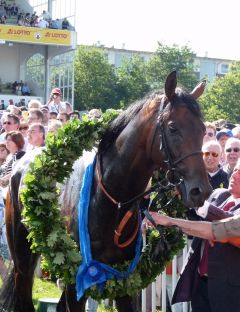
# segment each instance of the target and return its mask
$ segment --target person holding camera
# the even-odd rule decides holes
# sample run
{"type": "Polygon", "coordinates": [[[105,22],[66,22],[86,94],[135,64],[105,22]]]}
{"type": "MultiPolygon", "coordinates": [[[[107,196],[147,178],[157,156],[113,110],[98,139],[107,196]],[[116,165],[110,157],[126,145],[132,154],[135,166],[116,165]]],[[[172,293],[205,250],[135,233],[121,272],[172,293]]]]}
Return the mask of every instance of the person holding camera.
{"type": "Polygon", "coordinates": [[[54,88],[52,91],[48,102],[47,105],[49,109],[49,113],[54,112],[58,114],[67,112],[67,108],[66,103],[61,101],[62,93],[61,94],[61,89],[57,88],[54,88]]]}

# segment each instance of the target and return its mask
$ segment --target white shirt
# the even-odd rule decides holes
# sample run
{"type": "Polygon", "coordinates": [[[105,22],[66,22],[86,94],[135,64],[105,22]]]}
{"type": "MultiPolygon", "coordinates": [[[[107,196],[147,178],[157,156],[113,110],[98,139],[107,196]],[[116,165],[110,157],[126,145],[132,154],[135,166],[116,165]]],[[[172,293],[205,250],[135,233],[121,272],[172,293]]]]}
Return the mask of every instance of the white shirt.
{"type": "Polygon", "coordinates": [[[38,23],[38,27],[41,28],[45,28],[49,27],[49,23],[48,22],[44,20],[40,20],[38,23]]]}
{"type": "Polygon", "coordinates": [[[57,114],[60,113],[66,112],[66,104],[65,102],[61,102],[58,104],[57,104],[53,102],[52,102],[48,104],[49,109],[49,113],[52,112],[56,112],[57,114]]]}

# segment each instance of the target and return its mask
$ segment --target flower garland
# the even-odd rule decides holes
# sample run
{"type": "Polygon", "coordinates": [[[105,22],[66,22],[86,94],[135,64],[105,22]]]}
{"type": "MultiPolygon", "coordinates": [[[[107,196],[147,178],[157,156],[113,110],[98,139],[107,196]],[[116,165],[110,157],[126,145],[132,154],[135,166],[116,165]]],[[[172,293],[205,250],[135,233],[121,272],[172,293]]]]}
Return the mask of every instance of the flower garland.
{"type": "MultiPolygon", "coordinates": [[[[82,154],[83,150],[91,150],[95,142],[99,139],[111,120],[113,120],[120,112],[113,110],[107,110],[99,121],[93,121],[85,118],[81,121],[75,120],[60,129],[57,135],[49,134],[46,143],[46,150],[36,157],[24,179],[25,186],[21,191],[20,195],[24,208],[23,213],[24,219],[23,221],[29,229],[28,239],[31,243],[31,248],[33,253],[37,253],[43,256],[44,265],[52,276],[60,277],[65,284],[74,283],[77,270],[81,261],[78,247],[72,238],[70,234],[67,233],[58,203],[59,190],[56,184],[61,183],[70,175],[74,161],[78,159],[82,154]]],[[[132,295],[144,288],[160,274],[176,253],[184,247],[184,238],[174,229],[165,229],[164,234],[168,244],[168,250],[164,257],[160,257],[159,262],[153,262],[151,256],[154,249],[159,239],[159,234],[155,229],[147,230],[147,244],[143,251],[139,262],[134,272],[125,280],[113,280],[107,281],[105,290],[100,294],[95,286],[91,288],[87,291],[87,295],[98,300],[106,298],[114,298],[126,295],[132,295]]],[[[185,210],[179,200],[175,196],[172,202],[168,204],[169,199],[173,195],[169,192],[164,194],[162,200],[156,202],[156,208],[174,217],[185,217],[185,210]],[[167,203],[167,207],[163,206],[167,203]]],[[[126,260],[123,264],[113,266],[120,270],[125,270],[129,263],[126,260]]]]}

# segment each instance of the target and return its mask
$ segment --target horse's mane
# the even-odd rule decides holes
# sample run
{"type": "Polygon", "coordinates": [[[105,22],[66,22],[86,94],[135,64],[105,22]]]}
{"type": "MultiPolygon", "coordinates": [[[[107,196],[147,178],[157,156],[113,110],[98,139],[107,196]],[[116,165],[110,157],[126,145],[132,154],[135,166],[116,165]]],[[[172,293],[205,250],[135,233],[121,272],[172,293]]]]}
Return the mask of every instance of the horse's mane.
{"type": "MultiPolygon", "coordinates": [[[[163,91],[159,91],[154,90],[149,93],[143,98],[133,103],[114,120],[110,124],[103,135],[101,140],[99,144],[98,153],[101,154],[105,152],[108,148],[112,146],[119,135],[128,124],[140,111],[143,107],[148,105],[152,100],[157,99],[159,102],[159,97],[165,93],[163,91]]],[[[176,88],[176,94],[171,102],[171,106],[174,107],[178,105],[182,105],[184,103],[193,114],[198,117],[202,119],[202,116],[199,105],[195,99],[189,94],[181,88],[176,88]]]]}

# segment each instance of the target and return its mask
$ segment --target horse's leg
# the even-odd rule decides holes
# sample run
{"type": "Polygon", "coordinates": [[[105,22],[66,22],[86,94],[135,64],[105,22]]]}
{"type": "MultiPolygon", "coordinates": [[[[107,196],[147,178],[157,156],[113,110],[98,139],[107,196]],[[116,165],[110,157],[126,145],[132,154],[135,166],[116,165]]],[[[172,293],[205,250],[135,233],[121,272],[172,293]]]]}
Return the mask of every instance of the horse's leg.
{"type": "Polygon", "coordinates": [[[132,297],[128,296],[123,296],[125,297],[117,298],[116,299],[116,306],[118,311],[121,312],[139,312],[141,311],[137,311],[134,306],[133,303],[132,297]]]}
{"type": "Polygon", "coordinates": [[[17,233],[23,237],[16,239],[15,254],[16,252],[16,260],[14,261],[15,279],[15,290],[17,301],[16,305],[19,311],[25,312],[26,311],[30,312],[34,311],[34,308],[32,300],[33,277],[39,255],[35,254],[31,254],[30,245],[26,238],[28,233],[24,226],[21,224],[21,230],[17,233]]]}
{"type": "Polygon", "coordinates": [[[21,222],[21,216],[20,209],[14,208],[9,195],[8,195],[6,203],[6,217],[5,215],[6,224],[7,238],[11,255],[13,260],[14,268],[12,274],[3,286],[3,291],[1,294],[0,298],[4,306],[9,307],[13,309],[8,311],[30,312],[34,311],[34,305],[33,307],[32,297],[33,275],[37,261],[38,255],[32,253],[30,249],[30,244],[27,239],[28,232],[26,228],[21,222]],[[11,296],[7,296],[4,298],[3,294],[7,292],[11,292],[11,296]]]}
{"type": "Polygon", "coordinates": [[[57,312],[85,312],[85,306],[87,298],[83,297],[79,300],[81,301],[77,301],[77,297],[75,287],[77,286],[73,285],[70,285],[66,287],[64,292],[63,292],[59,302],[57,306],[57,312]]]}

